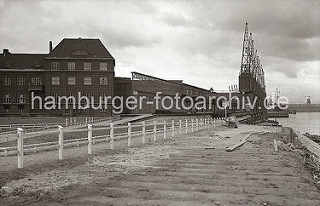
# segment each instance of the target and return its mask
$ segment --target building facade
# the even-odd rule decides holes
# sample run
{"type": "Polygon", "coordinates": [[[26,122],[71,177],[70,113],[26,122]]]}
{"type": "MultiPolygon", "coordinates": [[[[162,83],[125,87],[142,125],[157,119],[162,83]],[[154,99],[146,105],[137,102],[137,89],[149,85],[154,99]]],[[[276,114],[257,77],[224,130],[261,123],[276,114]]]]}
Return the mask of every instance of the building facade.
{"type": "Polygon", "coordinates": [[[54,49],[50,41],[49,54],[12,54],[5,48],[0,58],[0,70],[1,78],[0,83],[2,86],[0,90],[0,114],[5,115],[11,114],[16,115],[77,115],[81,114],[86,115],[111,115],[110,102],[105,104],[104,97],[113,97],[114,89],[114,74],[115,60],[104,46],[99,39],[63,39],[54,49]],[[79,97],[87,97],[89,102],[82,99],[79,97]],[[68,97],[63,99],[59,97],[68,97]]]}

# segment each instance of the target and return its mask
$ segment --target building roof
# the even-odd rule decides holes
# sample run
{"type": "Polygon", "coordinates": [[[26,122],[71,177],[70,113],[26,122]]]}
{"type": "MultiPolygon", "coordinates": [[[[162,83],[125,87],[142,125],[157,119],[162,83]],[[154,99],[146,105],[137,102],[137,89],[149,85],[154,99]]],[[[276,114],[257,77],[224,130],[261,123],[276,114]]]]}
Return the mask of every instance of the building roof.
{"type": "Polygon", "coordinates": [[[166,80],[156,77],[155,77],[148,75],[137,72],[132,72],[131,71],[133,80],[136,79],[142,78],[142,80],[155,80],[163,82],[166,82],[172,84],[179,85],[177,86],[191,87],[195,89],[201,90],[203,92],[213,93],[206,89],[205,89],[195,86],[189,84],[183,83],[183,80],[166,80]]]}
{"type": "Polygon", "coordinates": [[[15,54],[7,53],[5,56],[2,52],[0,55],[0,68],[3,69],[20,69],[18,70],[25,69],[37,69],[44,68],[44,58],[49,54],[15,54]]]}
{"type": "Polygon", "coordinates": [[[47,58],[63,58],[67,57],[72,58],[110,58],[114,59],[112,56],[99,39],[93,39],[73,38],[64,38],[50,53],[47,58]]]}

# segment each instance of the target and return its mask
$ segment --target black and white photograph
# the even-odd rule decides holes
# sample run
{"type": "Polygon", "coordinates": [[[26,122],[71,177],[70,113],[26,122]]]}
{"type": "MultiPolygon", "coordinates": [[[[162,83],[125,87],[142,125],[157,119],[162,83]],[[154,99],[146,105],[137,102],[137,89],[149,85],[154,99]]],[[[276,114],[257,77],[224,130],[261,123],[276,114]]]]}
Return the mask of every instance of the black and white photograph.
{"type": "Polygon", "coordinates": [[[152,205],[192,206],[199,205],[235,206],[239,205],[266,206],[320,206],[320,0],[75,0],[0,0],[0,206],[30,205],[34,206],[51,205],[97,206],[102,205],[152,205]]]}

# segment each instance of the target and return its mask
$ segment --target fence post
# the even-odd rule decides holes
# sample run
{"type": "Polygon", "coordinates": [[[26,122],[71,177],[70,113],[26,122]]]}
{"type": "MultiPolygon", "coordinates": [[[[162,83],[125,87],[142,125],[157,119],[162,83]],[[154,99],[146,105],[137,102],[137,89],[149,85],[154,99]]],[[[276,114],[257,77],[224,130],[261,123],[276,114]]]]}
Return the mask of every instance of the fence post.
{"type": "Polygon", "coordinates": [[[68,119],[67,117],[65,123],[66,121],[66,127],[68,127],[69,126],[68,119]]]}
{"type": "Polygon", "coordinates": [[[131,145],[131,123],[128,123],[128,147],[132,146],[131,145]]]}
{"type": "Polygon", "coordinates": [[[195,120],[191,119],[191,132],[194,132],[194,121],[195,120]]]}
{"type": "Polygon", "coordinates": [[[187,135],[188,131],[188,120],[186,119],[185,123],[186,121],[185,125],[186,123],[185,128],[185,132],[187,135]]]}
{"type": "Polygon", "coordinates": [[[18,138],[18,168],[23,168],[23,131],[25,131],[21,128],[17,128],[18,138]]]}
{"type": "Polygon", "coordinates": [[[88,123],[88,121],[86,117],[85,119],[85,125],[89,124],[88,123]]]}
{"type": "Polygon", "coordinates": [[[88,154],[91,155],[92,155],[92,125],[90,124],[88,124],[88,154]]]}
{"type": "Polygon", "coordinates": [[[164,128],[163,126],[164,130],[164,139],[166,139],[166,121],[164,121],[164,128]]]}
{"type": "Polygon", "coordinates": [[[94,123],[94,117],[91,117],[91,123],[94,123]]]}
{"type": "Polygon", "coordinates": [[[63,160],[63,145],[64,147],[63,142],[63,127],[59,125],[58,127],[59,131],[59,160],[63,160]]]}
{"type": "Polygon", "coordinates": [[[172,137],[174,137],[175,127],[175,123],[173,119],[172,121],[172,137]]]}
{"type": "Polygon", "coordinates": [[[114,147],[114,130],[113,123],[110,123],[110,149],[112,149],[113,151],[114,147]]]}
{"type": "Polygon", "coordinates": [[[73,123],[76,124],[76,117],[73,118],[73,123]]]}
{"type": "Polygon", "coordinates": [[[154,121],[154,142],[156,142],[156,135],[157,131],[156,130],[157,128],[156,121],[154,121]]]}
{"type": "Polygon", "coordinates": [[[70,117],[70,121],[68,122],[70,122],[70,126],[72,126],[73,123],[72,118],[73,117],[70,117]]]}
{"type": "Polygon", "coordinates": [[[145,144],[145,121],[143,121],[142,124],[142,144],[145,144]]]}
{"type": "Polygon", "coordinates": [[[182,120],[180,118],[179,123],[179,133],[181,136],[182,132],[182,120]]]}

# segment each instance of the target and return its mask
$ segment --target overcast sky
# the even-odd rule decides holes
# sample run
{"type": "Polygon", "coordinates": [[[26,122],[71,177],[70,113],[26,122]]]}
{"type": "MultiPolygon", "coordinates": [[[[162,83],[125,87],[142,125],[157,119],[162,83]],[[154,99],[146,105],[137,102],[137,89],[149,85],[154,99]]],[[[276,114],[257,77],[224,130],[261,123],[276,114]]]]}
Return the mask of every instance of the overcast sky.
{"type": "Polygon", "coordinates": [[[13,53],[48,53],[48,43],[51,39],[55,47],[64,38],[74,37],[91,38],[99,38],[116,60],[116,76],[123,76],[130,77],[130,72],[135,71],[167,79],[181,79],[186,83],[208,89],[212,87],[218,90],[226,90],[228,85],[237,84],[240,67],[243,35],[245,22],[249,23],[249,33],[251,31],[264,69],[268,95],[275,91],[275,87],[280,87],[281,95],[287,96],[291,103],[304,103],[307,96],[311,96],[312,103],[320,103],[320,0],[285,0],[281,1],[237,0],[159,1],[124,0],[112,1],[44,1],[0,0],[0,49],[7,48],[13,53]]]}

